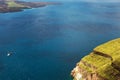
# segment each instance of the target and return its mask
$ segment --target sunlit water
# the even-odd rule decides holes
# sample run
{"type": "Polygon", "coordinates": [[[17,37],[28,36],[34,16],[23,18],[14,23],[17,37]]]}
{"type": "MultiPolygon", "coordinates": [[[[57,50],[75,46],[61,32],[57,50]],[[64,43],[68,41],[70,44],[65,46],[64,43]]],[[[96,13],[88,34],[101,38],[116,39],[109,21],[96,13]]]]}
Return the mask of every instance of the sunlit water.
{"type": "Polygon", "coordinates": [[[71,80],[70,78],[70,74],[71,70],[75,67],[75,65],[82,57],[91,52],[93,48],[102,43],[112,39],[120,37],[120,8],[119,3],[87,3],[81,2],[79,3],[64,3],[61,5],[53,5],[36,9],[31,9],[20,12],[12,13],[0,14],[0,80],[71,80]],[[8,53],[12,54],[8,56],[7,57],[8,53]]]}

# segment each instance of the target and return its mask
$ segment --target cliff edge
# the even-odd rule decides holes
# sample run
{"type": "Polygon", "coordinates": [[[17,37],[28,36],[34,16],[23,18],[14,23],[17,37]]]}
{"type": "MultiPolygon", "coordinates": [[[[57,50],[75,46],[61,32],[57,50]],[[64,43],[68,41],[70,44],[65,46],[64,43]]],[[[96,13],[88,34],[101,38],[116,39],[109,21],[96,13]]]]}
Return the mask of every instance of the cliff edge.
{"type": "Polygon", "coordinates": [[[116,39],[103,44],[97,47],[88,55],[82,58],[80,62],[77,63],[76,67],[72,70],[71,75],[73,76],[74,80],[120,80],[120,38],[118,39],[116,39]]]}

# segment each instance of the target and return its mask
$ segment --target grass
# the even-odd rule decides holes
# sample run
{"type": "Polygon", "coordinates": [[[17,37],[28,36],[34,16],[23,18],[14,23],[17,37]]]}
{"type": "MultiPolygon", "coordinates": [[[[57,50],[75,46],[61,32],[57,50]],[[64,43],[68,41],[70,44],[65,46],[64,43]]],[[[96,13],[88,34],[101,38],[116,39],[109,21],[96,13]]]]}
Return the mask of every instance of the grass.
{"type": "Polygon", "coordinates": [[[12,1],[8,1],[7,3],[8,7],[24,7],[24,5],[18,4],[16,2],[12,1]]]}
{"type": "Polygon", "coordinates": [[[82,59],[80,63],[79,64],[80,68],[81,67],[88,72],[93,73],[98,73],[100,76],[105,78],[109,80],[118,80],[116,76],[117,76],[119,75],[120,77],[120,72],[111,65],[113,63],[118,67],[120,67],[120,38],[118,39],[116,39],[103,44],[95,48],[93,52],[83,58],[82,59]],[[102,54],[106,54],[112,57],[113,59],[112,61],[111,59],[104,57],[106,56],[97,55],[99,54],[94,54],[94,51],[96,51],[102,54]]]}
{"type": "MultiPolygon", "coordinates": [[[[119,50],[120,50],[120,38],[113,40],[103,44],[95,48],[94,51],[97,51],[108,55],[112,57],[116,56],[116,54],[117,51],[119,51],[120,52],[119,50]]],[[[120,55],[120,53],[119,54],[117,54],[118,55],[120,55]]]]}
{"type": "Polygon", "coordinates": [[[119,71],[115,69],[110,65],[107,64],[103,66],[98,69],[97,72],[99,75],[109,80],[118,80],[116,76],[117,75],[120,73],[119,71]]]}
{"type": "Polygon", "coordinates": [[[81,59],[89,64],[92,64],[92,66],[96,66],[94,67],[99,68],[101,66],[105,65],[107,63],[111,63],[111,60],[108,58],[106,58],[102,56],[92,53],[90,55],[83,57],[85,58],[81,59]]]}
{"type": "Polygon", "coordinates": [[[120,55],[116,55],[114,58],[113,62],[116,66],[120,68],[120,55]]]}
{"type": "Polygon", "coordinates": [[[82,69],[87,70],[88,73],[92,73],[92,69],[84,65],[83,63],[79,63],[79,65],[82,69]]]}

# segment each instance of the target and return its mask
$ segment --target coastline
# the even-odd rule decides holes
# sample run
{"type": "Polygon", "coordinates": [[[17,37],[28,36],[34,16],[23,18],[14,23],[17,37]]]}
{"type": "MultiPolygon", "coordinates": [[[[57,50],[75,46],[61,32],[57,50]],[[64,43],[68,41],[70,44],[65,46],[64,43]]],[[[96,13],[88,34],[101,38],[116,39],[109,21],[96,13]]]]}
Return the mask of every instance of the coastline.
{"type": "Polygon", "coordinates": [[[0,7],[0,13],[4,13],[17,12],[24,11],[24,9],[30,9],[35,8],[44,7],[48,5],[59,5],[62,3],[54,2],[32,2],[18,1],[1,1],[0,4],[1,2],[0,7]]]}

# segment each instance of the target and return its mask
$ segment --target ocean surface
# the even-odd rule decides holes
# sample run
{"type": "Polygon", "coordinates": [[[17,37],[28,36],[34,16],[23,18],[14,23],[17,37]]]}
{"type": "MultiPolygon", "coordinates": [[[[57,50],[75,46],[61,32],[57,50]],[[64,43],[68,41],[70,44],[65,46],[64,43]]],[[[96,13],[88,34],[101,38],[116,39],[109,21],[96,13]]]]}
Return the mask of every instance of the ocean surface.
{"type": "Polygon", "coordinates": [[[84,56],[90,53],[96,46],[112,39],[119,38],[120,36],[120,3],[99,3],[79,2],[75,3],[69,2],[63,2],[62,5],[50,5],[48,6],[35,9],[24,10],[23,12],[7,13],[4,14],[0,13],[0,80],[72,80],[70,74],[71,70],[75,67],[76,63],[84,56]],[[7,55],[8,53],[12,54],[8,57],[7,55]]]}

